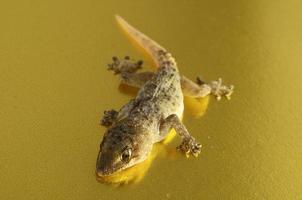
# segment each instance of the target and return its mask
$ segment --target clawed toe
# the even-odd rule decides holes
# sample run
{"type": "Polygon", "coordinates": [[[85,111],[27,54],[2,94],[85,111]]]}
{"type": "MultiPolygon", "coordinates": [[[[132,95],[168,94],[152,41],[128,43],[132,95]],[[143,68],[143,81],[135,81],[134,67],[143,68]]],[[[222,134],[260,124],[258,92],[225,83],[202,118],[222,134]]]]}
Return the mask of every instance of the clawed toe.
{"type": "Polygon", "coordinates": [[[211,93],[215,96],[217,100],[219,100],[224,96],[228,99],[230,99],[233,92],[234,86],[232,85],[228,86],[224,85],[222,85],[222,80],[220,77],[217,81],[213,81],[209,84],[212,90],[211,89],[211,93]]]}
{"type": "Polygon", "coordinates": [[[194,155],[192,156],[196,157],[200,154],[202,145],[196,142],[195,139],[189,138],[191,139],[186,140],[186,139],[183,140],[181,144],[177,147],[177,149],[183,152],[188,158],[190,155],[194,155]]]}
{"type": "Polygon", "coordinates": [[[109,64],[107,69],[110,70],[114,71],[114,74],[118,74],[124,72],[132,73],[136,71],[142,67],[143,61],[141,60],[136,61],[131,61],[129,56],[125,56],[124,59],[120,59],[116,57],[112,57],[113,63],[109,64]]]}

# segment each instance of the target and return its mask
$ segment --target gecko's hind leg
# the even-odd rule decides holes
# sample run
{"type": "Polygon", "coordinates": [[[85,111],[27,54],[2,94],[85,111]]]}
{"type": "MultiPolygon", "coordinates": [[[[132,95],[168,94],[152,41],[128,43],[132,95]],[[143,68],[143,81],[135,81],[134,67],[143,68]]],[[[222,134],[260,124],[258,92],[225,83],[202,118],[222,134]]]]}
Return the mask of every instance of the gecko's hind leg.
{"type": "Polygon", "coordinates": [[[114,74],[127,73],[133,73],[135,72],[142,67],[143,61],[141,60],[136,61],[136,62],[131,60],[129,56],[125,56],[124,59],[120,59],[116,57],[112,57],[113,63],[108,64],[108,68],[106,69],[114,71],[114,74]]]}
{"type": "Polygon", "coordinates": [[[105,126],[107,127],[112,125],[117,118],[118,116],[118,112],[116,110],[112,109],[110,110],[108,110],[104,111],[104,115],[102,119],[101,120],[101,125],[105,126]]]}
{"type": "Polygon", "coordinates": [[[211,94],[216,97],[217,100],[219,100],[223,97],[227,97],[225,98],[230,99],[233,92],[234,87],[233,85],[227,86],[222,84],[222,79],[220,78],[216,81],[212,81],[208,83],[206,83],[199,77],[197,77],[197,84],[201,86],[199,87],[203,87],[206,86],[211,88],[211,94]]]}
{"type": "Polygon", "coordinates": [[[142,67],[143,61],[139,60],[140,61],[132,61],[131,62],[130,57],[127,56],[123,59],[118,59],[117,57],[113,57],[113,63],[108,65],[108,70],[110,70],[114,71],[114,74],[119,74],[121,79],[122,83],[130,86],[139,88],[143,86],[146,82],[152,78],[154,74],[153,72],[145,72],[137,73],[137,69],[138,70],[142,67]]]}
{"type": "Polygon", "coordinates": [[[172,129],[170,128],[174,128],[177,133],[181,136],[182,140],[181,144],[177,147],[177,149],[185,153],[187,155],[185,156],[194,155],[196,158],[201,151],[201,144],[198,143],[193,136],[189,133],[184,125],[178,117],[177,115],[173,114],[164,119],[161,124],[160,129],[160,139],[164,139],[162,138],[172,129]]]}
{"type": "Polygon", "coordinates": [[[206,96],[210,94],[211,92],[211,87],[210,87],[207,85],[199,85],[184,76],[181,76],[181,87],[184,95],[190,97],[197,98],[201,98],[206,96]]]}
{"type": "Polygon", "coordinates": [[[121,79],[122,83],[133,87],[140,88],[155,75],[154,74],[153,72],[141,72],[139,73],[121,73],[121,79]]]}
{"type": "MultiPolygon", "coordinates": [[[[140,60],[135,62],[130,60],[130,57],[127,56],[123,59],[118,59],[117,57],[113,57],[113,63],[108,65],[108,70],[112,70],[115,74],[119,74],[123,84],[138,88],[142,87],[144,84],[154,76],[154,72],[146,72],[136,73],[142,67],[143,61],[140,60]]],[[[201,98],[211,94],[216,97],[217,100],[220,100],[224,95],[228,100],[233,92],[234,85],[228,86],[222,85],[222,81],[219,77],[218,81],[211,81],[210,83],[206,83],[198,77],[197,80],[197,84],[184,76],[181,76],[181,85],[183,93],[186,96],[197,98],[201,98]]]]}
{"type": "Polygon", "coordinates": [[[233,92],[234,85],[228,86],[222,85],[222,79],[220,78],[216,81],[211,81],[210,83],[206,83],[203,81],[198,77],[197,79],[197,83],[194,82],[184,76],[181,77],[181,82],[182,90],[185,96],[187,96],[197,98],[201,98],[211,94],[216,97],[217,100],[220,100],[224,95],[229,100],[231,95],[233,92]]]}

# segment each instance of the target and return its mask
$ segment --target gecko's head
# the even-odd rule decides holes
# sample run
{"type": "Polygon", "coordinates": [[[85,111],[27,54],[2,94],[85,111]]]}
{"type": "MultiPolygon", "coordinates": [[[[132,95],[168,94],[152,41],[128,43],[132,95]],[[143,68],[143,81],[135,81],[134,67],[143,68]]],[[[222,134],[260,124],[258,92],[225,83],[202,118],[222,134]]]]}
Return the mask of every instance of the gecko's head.
{"type": "Polygon", "coordinates": [[[97,176],[101,177],[108,176],[139,163],[145,160],[150,152],[153,145],[148,144],[145,139],[142,138],[144,134],[135,134],[134,129],[128,126],[114,126],[107,131],[100,146],[100,150],[98,156],[96,166],[96,172],[97,176]]]}

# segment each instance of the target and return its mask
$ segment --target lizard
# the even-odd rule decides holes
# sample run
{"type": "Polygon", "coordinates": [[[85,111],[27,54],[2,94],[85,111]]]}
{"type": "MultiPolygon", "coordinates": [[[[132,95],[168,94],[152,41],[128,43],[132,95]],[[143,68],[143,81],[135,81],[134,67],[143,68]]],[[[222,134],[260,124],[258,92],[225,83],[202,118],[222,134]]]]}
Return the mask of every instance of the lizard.
{"type": "Polygon", "coordinates": [[[140,88],[136,97],[132,99],[118,111],[113,109],[105,111],[101,124],[108,128],[105,133],[101,142],[96,164],[96,174],[100,177],[108,176],[142,162],[146,160],[152,149],[153,144],[164,140],[171,129],[174,129],[182,139],[181,144],[176,148],[188,156],[192,155],[196,157],[201,151],[201,145],[189,132],[181,120],[184,109],[184,105],[183,101],[184,95],[196,98],[201,98],[211,94],[215,96],[218,100],[224,96],[229,99],[233,91],[233,86],[228,86],[222,85],[221,79],[207,83],[198,78],[196,83],[181,75],[180,74],[175,60],[167,50],[156,42],[132,26],[121,17],[116,15],[116,20],[123,30],[141,47],[149,54],[155,63],[157,68],[157,72],[136,72],[142,68],[143,61],[132,61],[128,55],[123,60],[113,56],[113,63],[108,65],[108,69],[112,71],[121,78],[123,84],[129,85],[135,87],[140,88]]]}

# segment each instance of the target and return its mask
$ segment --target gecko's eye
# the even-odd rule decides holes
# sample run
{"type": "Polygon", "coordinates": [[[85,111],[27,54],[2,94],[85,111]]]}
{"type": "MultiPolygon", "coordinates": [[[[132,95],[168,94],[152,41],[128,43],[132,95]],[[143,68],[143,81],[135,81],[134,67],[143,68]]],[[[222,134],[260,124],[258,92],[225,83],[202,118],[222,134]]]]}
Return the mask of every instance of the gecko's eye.
{"type": "Polygon", "coordinates": [[[128,162],[130,160],[132,153],[132,149],[128,147],[122,152],[121,158],[123,162],[128,162]]]}

